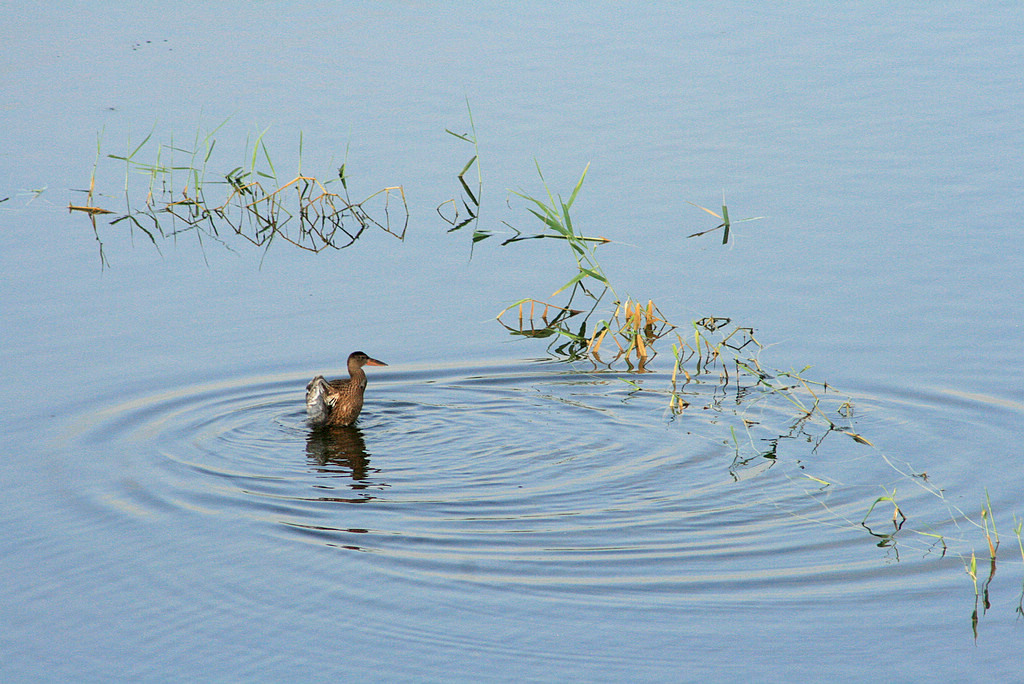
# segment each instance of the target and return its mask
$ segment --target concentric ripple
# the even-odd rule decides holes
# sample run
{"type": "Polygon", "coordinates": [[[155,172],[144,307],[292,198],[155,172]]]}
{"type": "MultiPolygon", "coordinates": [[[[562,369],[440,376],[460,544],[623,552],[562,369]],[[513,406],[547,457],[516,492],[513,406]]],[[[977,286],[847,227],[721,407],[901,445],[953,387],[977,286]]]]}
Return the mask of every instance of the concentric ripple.
{"type": "MultiPolygon", "coordinates": [[[[63,438],[70,449],[93,454],[92,480],[80,489],[94,507],[129,517],[179,520],[200,515],[241,522],[283,542],[335,550],[347,560],[406,581],[426,584],[471,582],[501,588],[614,601],[642,592],[661,592],[679,601],[793,595],[826,586],[832,595],[881,591],[883,563],[900,559],[901,544],[940,559],[934,540],[895,529],[895,507],[954,540],[969,534],[958,508],[924,471],[936,465],[904,463],[892,445],[907,437],[926,439],[928,420],[943,420],[942,396],[870,394],[853,402],[860,417],[855,427],[874,447],[801,419],[791,403],[768,396],[731,395],[718,385],[694,383],[685,390],[689,407],[678,416],[668,412],[667,376],[587,372],[556,364],[520,363],[422,369],[397,367],[373,374],[359,427],[317,432],[306,426],[302,396],[306,378],[295,375],[237,379],[140,396],[79,417],[63,438]]],[[[947,581],[942,562],[910,567],[917,587],[947,581]]],[[[959,411],[966,430],[986,412],[959,411]]],[[[968,406],[981,406],[976,399],[960,398],[968,406]]],[[[1019,417],[1020,406],[1002,407],[1019,417]]]]}

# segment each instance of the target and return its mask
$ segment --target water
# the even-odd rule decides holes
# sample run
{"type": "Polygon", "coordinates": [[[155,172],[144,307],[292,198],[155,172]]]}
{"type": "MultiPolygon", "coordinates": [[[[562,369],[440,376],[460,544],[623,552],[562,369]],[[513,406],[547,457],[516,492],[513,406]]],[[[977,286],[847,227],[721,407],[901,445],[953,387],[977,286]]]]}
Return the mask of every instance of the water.
{"type": "MultiPolygon", "coordinates": [[[[727,5],[695,16],[669,7],[569,10],[479,7],[456,23],[419,4],[247,12],[208,8],[190,17],[95,7],[60,19],[5,11],[3,130],[0,218],[3,527],[0,669],[7,679],[260,679],[303,678],[605,680],[869,679],[882,667],[904,679],[1012,680],[1019,677],[1023,572],[1013,528],[1020,506],[1022,260],[1013,243],[1020,221],[1020,45],[1005,35],[1022,17],[1013,3],[980,8],[760,9],[727,5]],[[554,190],[568,193],[588,160],[592,166],[572,216],[589,233],[611,237],[601,261],[620,291],[654,300],[677,323],[713,313],[756,328],[766,367],[802,369],[842,390],[825,396],[831,418],[874,446],[807,421],[785,400],[702,377],[685,388],[686,411],[668,411],[671,354],[665,346],[647,375],[551,361],[543,341],[513,340],[491,319],[510,300],[547,297],[573,273],[558,245],[545,240],[503,248],[485,240],[468,259],[468,235],[448,234],[433,208],[460,191],[453,177],[473,152],[443,130],[468,131],[465,97],[474,109],[484,175],[484,228],[531,227],[506,187],[538,193],[534,156],[554,190]],[[64,209],[88,183],[100,130],[104,152],[121,152],[147,135],[184,142],[232,117],[216,135],[226,171],[263,126],[281,173],[291,173],[301,129],[304,170],[327,176],[345,157],[358,196],[401,182],[411,205],[407,240],[372,232],[349,250],[314,255],[277,245],[265,255],[229,239],[233,252],[183,236],[154,248],[143,234],[98,222],[110,268],[102,270],[89,221],[64,209]],[[373,370],[360,427],[326,438],[304,425],[302,391],[312,374],[343,375],[344,356],[357,347],[390,364],[373,370]],[[734,244],[684,238],[715,223],[686,199],[716,210],[724,187],[732,217],[768,216],[736,227],[734,244]],[[992,579],[979,513],[988,495],[1002,544],[992,579]],[[974,551],[989,607],[977,601],[965,565],[974,551]],[[908,519],[893,537],[893,494],[908,519]],[[844,396],[853,397],[853,417],[834,412],[844,396]]],[[[101,204],[118,207],[123,168],[102,162],[96,176],[101,204]]]]}

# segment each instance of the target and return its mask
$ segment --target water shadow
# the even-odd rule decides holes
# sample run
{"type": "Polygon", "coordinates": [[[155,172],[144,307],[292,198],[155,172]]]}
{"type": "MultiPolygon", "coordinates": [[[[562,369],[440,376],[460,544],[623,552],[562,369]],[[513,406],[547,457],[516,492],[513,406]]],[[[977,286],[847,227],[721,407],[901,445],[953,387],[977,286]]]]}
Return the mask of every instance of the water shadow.
{"type": "Polygon", "coordinates": [[[362,432],[354,426],[312,428],[306,439],[306,452],[311,464],[317,472],[330,477],[352,477],[352,489],[365,489],[371,486],[379,486],[379,483],[370,483],[369,474],[378,470],[370,468],[370,454],[367,450],[362,432]]]}

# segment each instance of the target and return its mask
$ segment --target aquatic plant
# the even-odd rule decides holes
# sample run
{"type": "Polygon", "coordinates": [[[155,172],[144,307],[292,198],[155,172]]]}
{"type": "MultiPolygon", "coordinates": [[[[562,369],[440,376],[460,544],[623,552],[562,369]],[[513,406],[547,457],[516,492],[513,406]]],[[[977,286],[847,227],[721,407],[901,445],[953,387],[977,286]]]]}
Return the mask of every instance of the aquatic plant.
{"type": "MultiPolygon", "coordinates": [[[[899,561],[901,547],[911,547],[926,555],[946,556],[950,549],[972,545],[968,538],[951,539],[940,527],[966,522],[981,528],[989,549],[990,563],[987,581],[980,580],[975,551],[965,566],[974,584],[977,599],[972,621],[976,634],[980,606],[989,608],[988,586],[994,576],[998,536],[990,503],[986,501],[979,524],[946,499],[943,491],[928,482],[927,474],[894,462],[854,427],[854,401],[827,383],[807,377],[810,366],[797,370],[772,369],[761,362],[762,345],[752,327],[734,323],[728,316],[708,315],[684,325],[673,321],[650,299],[619,293],[598,259],[598,250],[612,241],[606,238],[585,233],[571,215],[590,167],[586,165],[566,198],[549,188],[539,164],[535,162],[543,193],[533,194],[523,190],[510,191],[510,197],[519,198],[539,229],[530,230],[503,222],[510,231],[499,245],[505,247],[529,240],[554,240],[566,245],[570,256],[562,284],[547,297],[523,297],[498,312],[496,319],[514,337],[547,340],[549,355],[565,362],[589,361],[593,373],[614,372],[621,361],[629,373],[650,372],[650,364],[664,344],[671,348],[672,360],[668,386],[619,377],[634,392],[665,395],[669,421],[695,410],[711,410],[715,422],[727,431],[734,455],[728,471],[737,480],[766,471],[778,463],[780,444],[801,440],[812,455],[832,436],[842,436],[869,450],[903,482],[910,482],[940,500],[951,513],[946,521],[908,525],[908,515],[894,488],[879,482],[884,494],[865,502],[863,518],[851,520],[846,512],[831,509],[822,494],[837,485],[806,471],[799,475],[816,486],[808,491],[837,522],[864,531],[899,561]],[[776,409],[771,424],[763,424],[757,412],[761,405],[779,406],[779,401],[790,407],[791,420],[779,426],[776,409]]],[[[691,239],[722,231],[722,244],[728,243],[735,225],[762,217],[732,221],[724,197],[721,214],[691,202],[696,207],[720,220],[716,226],[690,234],[691,239]]],[[[474,194],[466,187],[463,176],[473,164],[480,164],[475,130],[463,139],[474,144],[474,155],[458,176],[467,199],[463,204],[473,220],[479,218],[480,187],[474,194]]],[[[475,226],[473,245],[497,233],[475,226]]],[[[1024,559],[1023,523],[1017,523],[1018,542],[1024,559]]],[[[1024,585],[1018,611],[1024,616],[1024,585]]]]}
{"type": "MultiPolygon", "coordinates": [[[[545,194],[539,198],[522,190],[510,192],[526,202],[526,211],[540,222],[541,232],[526,232],[506,223],[514,233],[501,243],[502,247],[527,240],[554,239],[568,246],[574,267],[566,281],[551,294],[550,298],[566,297],[558,302],[528,297],[512,303],[497,314],[497,321],[513,335],[540,339],[554,337],[547,348],[555,357],[568,361],[590,360],[598,368],[612,369],[617,361],[623,361],[630,372],[646,372],[661,340],[674,331],[672,375],[669,390],[645,390],[666,393],[669,412],[678,416],[690,406],[683,390],[688,383],[715,375],[722,388],[733,383],[748,405],[755,405],[754,397],[770,395],[784,399],[796,409],[796,421],[786,431],[801,430],[811,419],[824,426],[823,436],[839,432],[866,446],[871,443],[852,429],[850,422],[852,399],[830,394],[827,408],[823,396],[830,386],[802,377],[807,368],[797,371],[766,370],[758,359],[763,346],[756,338],[752,327],[733,324],[728,317],[706,316],[690,323],[694,335],[685,337],[652,300],[619,295],[601,264],[596,250],[611,242],[608,238],[584,234],[573,221],[571,210],[587,177],[588,163],[566,199],[550,190],[539,164],[535,164],[545,194]],[[597,319],[600,304],[609,296],[611,300],[606,318],[597,319]],[[576,302],[588,301],[585,308],[576,302]]],[[[747,464],[751,461],[738,453],[735,464],[747,464]]],[[[771,452],[754,450],[762,458],[771,452]]],[[[730,226],[727,218],[718,228],[730,226]]],[[[742,428],[749,431],[750,423],[744,422],[742,428]]],[[[728,207],[723,207],[723,216],[728,217],[728,207]]],[[[702,235],[715,231],[711,229],[694,235],[702,235]]]]}
{"type": "Polygon", "coordinates": [[[552,293],[551,298],[567,293],[565,303],[556,304],[530,297],[513,302],[496,315],[497,321],[514,335],[540,338],[557,335],[561,338],[550,344],[549,350],[558,357],[570,360],[590,358],[607,366],[622,358],[631,370],[644,371],[646,363],[656,354],[653,343],[675,329],[650,298],[646,304],[629,296],[620,297],[606,275],[597,256],[597,248],[612,241],[602,236],[589,236],[579,231],[573,224],[571,209],[584,183],[589,167],[588,163],[566,199],[552,192],[543,176],[539,163],[535,162],[546,196],[539,198],[520,190],[510,193],[528,202],[527,211],[540,221],[543,228],[541,232],[525,232],[505,222],[514,233],[500,244],[506,246],[527,240],[552,239],[565,243],[574,262],[575,269],[564,283],[552,293]],[[591,324],[591,319],[607,295],[611,295],[612,307],[607,318],[591,324]],[[602,346],[614,347],[608,362],[602,359],[602,346]],[[590,302],[585,309],[572,308],[579,297],[590,302]],[[569,319],[584,313],[582,318],[570,323],[569,319]],[[529,307],[529,315],[524,315],[525,307],[529,307]],[[534,314],[539,308],[542,312],[539,317],[534,314]]]}
{"type": "Polygon", "coordinates": [[[68,211],[85,213],[90,219],[100,250],[101,265],[108,265],[95,217],[113,214],[110,226],[125,222],[134,230],[140,230],[158,250],[158,239],[175,238],[191,232],[204,247],[206,238],[221,242],[229,233],[267,251],[277,240],[310,252],[349,247],[368,229],[375,228],[403,240],[408,226],[409,211],[402,185],[387,186],[356,202],[351,199],[345,162],[339,167],[335,178],[323,181],[302,171],[303,135],[299,133],[297,173],[288,180],[280,180],[264,140],[265,130],[250,144],[247,139],[244,150],[245,163],[210,178],[209,166],[217,143],[214,136],[226,120],[204,136],[198,131],[190,147],[180,147],[173,141],[157,145],[151,162],[140,159],[153,137],[152,131],[127,153],[102,155],[102,134],[97,136],[97,152],[84,204],[69,204],[68,211]],[[101,159],[112,159],[124,163],[123,206],[116,211],[96,205],[96,175],[101,159]],[[147,181],[141,208],[133,200],[133,178],[142,175],[147,181]],[[391,222],[394,202],[404,217],[391,222]],[[208,198],[210,186],[218,186],[218,199],[208,198]],[[175,155],[185,155],[188,161],[175,164],[175,155]],[[340,183],[341,191],[331,191],[328,185],[340,183]],[[179,185],[175,180],[183,175],[185,180],[179,185]]]}
{"type": "Polygon", "coordinates": [[[438,215],[452,227],[447,232],[454,232],[475,223],[471,241],[471,255],[476,243],[491,237],[492,232],[480,229],[478,220],[482,196],[483,183],[482,172],[479,161],[479,145],[471,108],[467,96],[466,103],[470,127],[470,132],[458,133],[446,128],[445,132],[454,137],[473,146],[474,153],[457,175],[462,194],[461,203],[468,216],[462,218],[459,212],[459,200],[452,198],[441,203],[436,209],[438,215]],[[475,192],[467,182],[465,176],[475,166],[477,180],[475,192]],[[446,214],[447,209],[451,210],[450,215],[446,214]]]}
{"type": "MultiPolygon", "coordinates": [[[[692,202],[687,201],[687,203],[700,209],[715,217],[720,219],[722,223],[713,228],[691,234],[687,238],[699,237],[715,231],[721,228],[723,232],[722,245],[727,244],[729,240],[732,223],[729,217],[728,208],[725,201],[724,191],[723,190],[722,210],[722,214],[720,215],[711,210],[692,202]]],[[[765,217],[749,217],[735,222],[737,223],[759,220],[765,217]]]]}
{"type": "MultiPolygon", "coordinates": [[[[812,454],[833,437],[849,438],[856,447],[870,449],[905,482],[913,482],[944,502],[952,513],[947,523],[969,522],[982,530],[990,552],[989,580],[980,584],[975,550],[966,561],[966,539],[951,539],[927,523],[908,524],[908,513],[890,484],[872,484],[885,493],[864,503],[864,517],[831,510],[822,497],[822,507],[842,523],[864,531],[899,560],[900,545],[914,545],[926,554],[960,553],[979,597],[988,608],[988,585],[994,575],[999,538],[990,501],[986,498],[979,523],[946,501],[941,490],[928,484],[927,475],[895,464],[855,429],[853,399],[836,391],[830,384],[807,377],[810,368],[775,370],[760,360],[765,347],[750,327],[716,314],[685,323],[671,321],[650,296],[640,297],[619,291],[601,264],[598,251],[613,243],[608,238],[586,233],[572,215],[591,165],[587,164],[566,197],[551,190],[538,162],[534,161],[543,192],[510,191],[509,197],[521,200],[530,228],[502,221],[508,231],[498,245],[503,248],[537,239],[565,246],[565,270],[551,295],[523,297],[503,308],[495,318],[512,336],[546,340],[549,354],[558,360],[589,363],[591,373],[647,373],[661,349],[671,348],[671,374],[646,381],[637,375],[616,376],[633,391],[662,397],[668,422],[707,409],[733,457],[727,471],[736,481],[765,471],[780,462],[780,444],[797,443],[812,454]],[[762,422],[757,411],[768,405],[789,410],[785,418],[762,422]]],[[[350,198],[347,156],[334,177],[324,181],[302,170],[303,135],[299,134],[297,171],[281,180],[261,132],[244,145],[243,163],[219,174],[211,171],[220,125],[185,145],[152,143],[153,131],[123,154],[102,155],[102,133],[97,135],[97,151],[84,203],[68,207],[89,217],[104,267],[108,263],[96,218],[113,215],[110,224],[138,229],[158,251],[163,240],[192,233],[202,246],[208,239],[223,244],[230,234],[264,250],[279,241],[311,252],[348,247],[374,227],[403,240],[410,219],[402,185],[384,187],[356,203],[350,198]],[[96,192],[99,163],[112,160],[124,165],[123,206],[103,207],[112,197],[96,192]],[[391,224],[391,204],[400,202],[404,219],[391,224]]],[[[440,203],[436,211],[454,233],[471,227],[470,248],[503,232],[481,225],[483,183],[478,136],[467,99],[470,133],[445,132],[474,149],[457,174],[459,196],[440,203]]],[[[720,221],[716,226],[687,236],[694,239],[722,230],[723,245],[734,235],[733,226],[759,217],[732,221],[723,195],[721,213],[690,203],[720,221]]],[[[810,486],[810,497],[842,484],[806,470],[791,479],[810,486]]],[[[1015,530],[1024,560],[1020,522],[1015,530]]],[[[1024,616],[1024,586],[1019,611],[1024,616]]]]}
{"type": "MultiPolygon", "coordinates": [[[[986,489],[980,512],[980,523],[958,511],[964,520],[977,527],[981,528],[988,546],[989,560],[987,577],[979,584],[978,554],[972,547],[969,560],[965,553],[960,556],[964,565],[965,573],[971,578],[974,591],[974,605],[971,617],[972,632],[977,641],[980,616],[988,612],[991,607],[990,586],[996,575],[999,539],[990,497],[986,489]]],[[[1021,541],[1021,531],[1022,523],[1013,515],[1016,525],[1014,529],[1024,562],[1024,545],[1021,541]]],[[[1024,616],[1024,584],[1022,584],[1022,593],[1018,600],[1017,612],[1024,616]]]]}
{"type": "MultiPolygon", "coordinates": [[[[1015,521],[1014,532],[1018,541],[1018,545],[1021,555],[1022,563],[1024,563],[1024,541],[1022,541],[1022,528],[1024,528],[1024,520],[1019,520],[1014,514],[1014,523],[1015,521]]],[[[1022,580],[1022,585],[1020,597],[1019,596],[1016,612],[1024,618],[1024,580],[1022,580]]]]}
{"type": "Polygon", "coordinates": [[[991,501],[986,489],[985,496],[986,500],[982,507],[981,514],[984,531],[989,550],[990,558],[994,560],[996,557],[999,544],[999,539],[994,516],[992,512],[991,501]]]}

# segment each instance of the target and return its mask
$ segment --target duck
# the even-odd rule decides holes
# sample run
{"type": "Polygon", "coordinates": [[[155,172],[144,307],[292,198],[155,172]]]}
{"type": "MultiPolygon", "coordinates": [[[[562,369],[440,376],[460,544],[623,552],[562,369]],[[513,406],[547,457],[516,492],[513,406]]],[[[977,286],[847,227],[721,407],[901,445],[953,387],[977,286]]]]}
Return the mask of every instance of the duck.
{"type": "Polygon", "coordinates": [[[327,381],[323,375],[317,375],[308,384],[306,390],[306,407],[310,424],[316,427],[333,427],[350,426],[354,424],[360,413],[367,381],[363,366],[388,366],[383,362],[373,358],[361,351],[355,351],[348,356],[347,364],[350,378],[327,381]]]}

